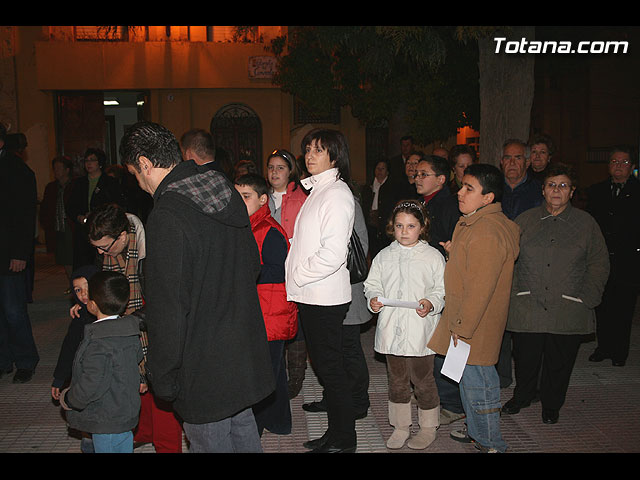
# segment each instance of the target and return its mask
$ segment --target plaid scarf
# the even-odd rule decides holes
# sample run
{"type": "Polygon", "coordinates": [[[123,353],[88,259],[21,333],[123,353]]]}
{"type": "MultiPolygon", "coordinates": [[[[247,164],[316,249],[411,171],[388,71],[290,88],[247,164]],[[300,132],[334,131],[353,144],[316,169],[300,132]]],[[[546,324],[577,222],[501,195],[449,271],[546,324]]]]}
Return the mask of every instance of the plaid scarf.
{"type": "Polygon", "coordinates": [[[127,233],[128,241],[126,249],[120,254],[115,257],[107,255],[103,255],[103,264],[102,269],[106,271],[116,271],[125,275],[129,281],[130,289],[130,297],[125,314],[129,314],[143,307],[142,291],[138,271],[138,262],[139,258],[136,237],[136,228],[134,224],[130,222],[129,230],[127,233]]]}

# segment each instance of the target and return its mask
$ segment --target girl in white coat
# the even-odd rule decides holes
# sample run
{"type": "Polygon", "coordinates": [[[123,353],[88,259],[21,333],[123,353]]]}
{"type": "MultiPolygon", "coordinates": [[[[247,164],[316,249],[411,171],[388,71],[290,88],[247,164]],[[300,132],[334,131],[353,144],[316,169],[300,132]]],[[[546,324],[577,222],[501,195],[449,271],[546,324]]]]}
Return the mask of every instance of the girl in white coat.
{"type": "Polygon", "coordinates": [[[434,352],[426,346],[438,323],[444,304],[444,277],[445,261],[440,252],[427,243],[429,218],[421,202],[414,200],[405,200],[395,206],[386,231],[396,239],[374,258],[364,288],[370,310],[378,315],[374,350],[386,356],[389,387],[389,421],[395,430],[387,442],[387,447],[393,449],[402,448],[410,436],[412,384],[418,407],[419,430],[406,444],[413,449],[424,449],[434,441],[439,421],[439,398],[433,372],[434,352]],[[391,306],[389,300],[413,302],[415,306],[391,306]]]}

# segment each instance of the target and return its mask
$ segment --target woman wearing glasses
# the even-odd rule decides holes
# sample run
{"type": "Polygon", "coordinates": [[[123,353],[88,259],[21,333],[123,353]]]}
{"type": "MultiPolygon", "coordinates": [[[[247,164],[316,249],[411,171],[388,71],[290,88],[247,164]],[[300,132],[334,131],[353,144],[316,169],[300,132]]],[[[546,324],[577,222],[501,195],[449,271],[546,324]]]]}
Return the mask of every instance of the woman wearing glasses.
{"type": "Polygon", "coordinates": [[[516,414],[531,403],[535,396],[540,372],[539,396],[542,406],[542,422],[556,423],[565,398],[573,367],[583,335],[593,333],[595,328],[595,308],[600,302],[609,271],[609,261],[605,241],[598,225],[592,216],[582,210],[572,207],[570,200],[576,188],[576,180],[572,168],[562,164],[551,164],[545,176],[543,186],[543,204],[519,215],[515,221],[521,227],[520,254],[515,267],[507,329],[512,332],[516,384],[513,397],[502,408],[503,413],[516,414]]]}
{"type": "MultiPolygon", "coordinates": [[[[92,211],[87,219],[89,241],[102,258],[102,270],[116,271],[125,275],[129,281],[130,295],[125,314],[135,313],[144,319],[144,314],[140,312],[144,307],[142,279],[143,275],[142,262],[146,256],[144,227],[140,219],[134,215],[127,212],[117,204],[106,204],[92,211]]],[[[153,391],[141,392],[141,409],[139,423],[134,433],[135,444],[153,443],[156,453],[182,453],[182,429],[172,410],[171,406],[154,397],[153,391]]]]}

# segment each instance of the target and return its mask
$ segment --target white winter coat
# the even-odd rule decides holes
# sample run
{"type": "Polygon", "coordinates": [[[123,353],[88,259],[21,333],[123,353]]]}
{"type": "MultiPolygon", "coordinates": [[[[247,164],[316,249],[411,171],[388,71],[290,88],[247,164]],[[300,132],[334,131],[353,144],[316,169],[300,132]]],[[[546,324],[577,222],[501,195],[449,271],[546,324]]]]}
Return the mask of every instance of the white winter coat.
{"type": "Polygon", "coordinates": [[[368,307],[372,309],[369,302],[373,297],[383,297],[396,300],[415,301],[425,298],[431,302],[434,308],[426,317],[420,317],[415,309],[399,307],[383,306],[379,312],[375,337],[374,350],[380,353],[401,356],[423,356],[436,353],[426,346],[437,325],[444,307],[444,277],[445,261],[441,253],[426,242],[421,241],[411,249],[404,248],[395,240],[374,258],[368,277],[364,284],[364,289],[368,307]]]}
{"type": "Polygon", "coordinates": [[[302,180],[303,187],[311,192],[297,215],[289,253],[285,262],[285,272],[287,299],[296,302],[315,305],[339,305],[351,302],[351,292],[350,275],[346,265],[348,246],[354,224],[355,208],[354,196],[345,182],[337,178],[338,170],[333,168],[302,180]]]}

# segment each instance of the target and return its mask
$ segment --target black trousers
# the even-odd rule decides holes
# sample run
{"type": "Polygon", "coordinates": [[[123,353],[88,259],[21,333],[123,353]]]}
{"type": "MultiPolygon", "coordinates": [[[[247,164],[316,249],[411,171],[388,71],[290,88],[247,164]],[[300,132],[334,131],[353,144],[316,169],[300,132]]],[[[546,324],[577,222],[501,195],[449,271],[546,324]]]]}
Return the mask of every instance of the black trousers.
{"type": "Polygon", "coordinates": [[[606,358],[610,358],[614,361],[624,362],[628,358],[632,322],[635,306],[638,296],[638,288],[627,284],[610,279],[605,288],[601,304],[596,309],[596,326],[597,352],[606,358]]]}
{"type": "MultiPolygon", "coordinates": [[[[343,347],[344,363],[351,387],[351,392],[353,399],[353,405],[356,415],[366,413],[370,405],[368,390],[370,381],[368,368],[361,343],[361,325],[343,325],[343,347]]],[[[326,401],[324,391],[320,403],[326,406],[326,401]]],[[[322,379],[318,380],[322,385],[322,379]]]]}
{"type": "Polygon", "coordinates": [[[349,303],[341,305],[331,306],[323,306],[303,304],[298,304],[299,312],[310,361],[324,388],[324,396],[327,407],[328,429],[327,433],[329,441],[333,445],[345,448],[356,444],[355,417],[355,412],[352,395],[347,394],[351,391],[351,385],[345,364],[343,345],[343,321],[349,307],[349,303]]]}
{"type": "Polygon", "coordinates": [[[513,348],[513,353],[515,364],[515,375],[516,385],[514,391],[514,400],[523,406],[529,404],[536,394],[539,375],[540,377],[540,389],[539,393],[542,407],[546,409],[559,410],[564,403],[571,375],[583,335],[566,335],[546,333],[522,333],[512,332],[513,348]]]}

